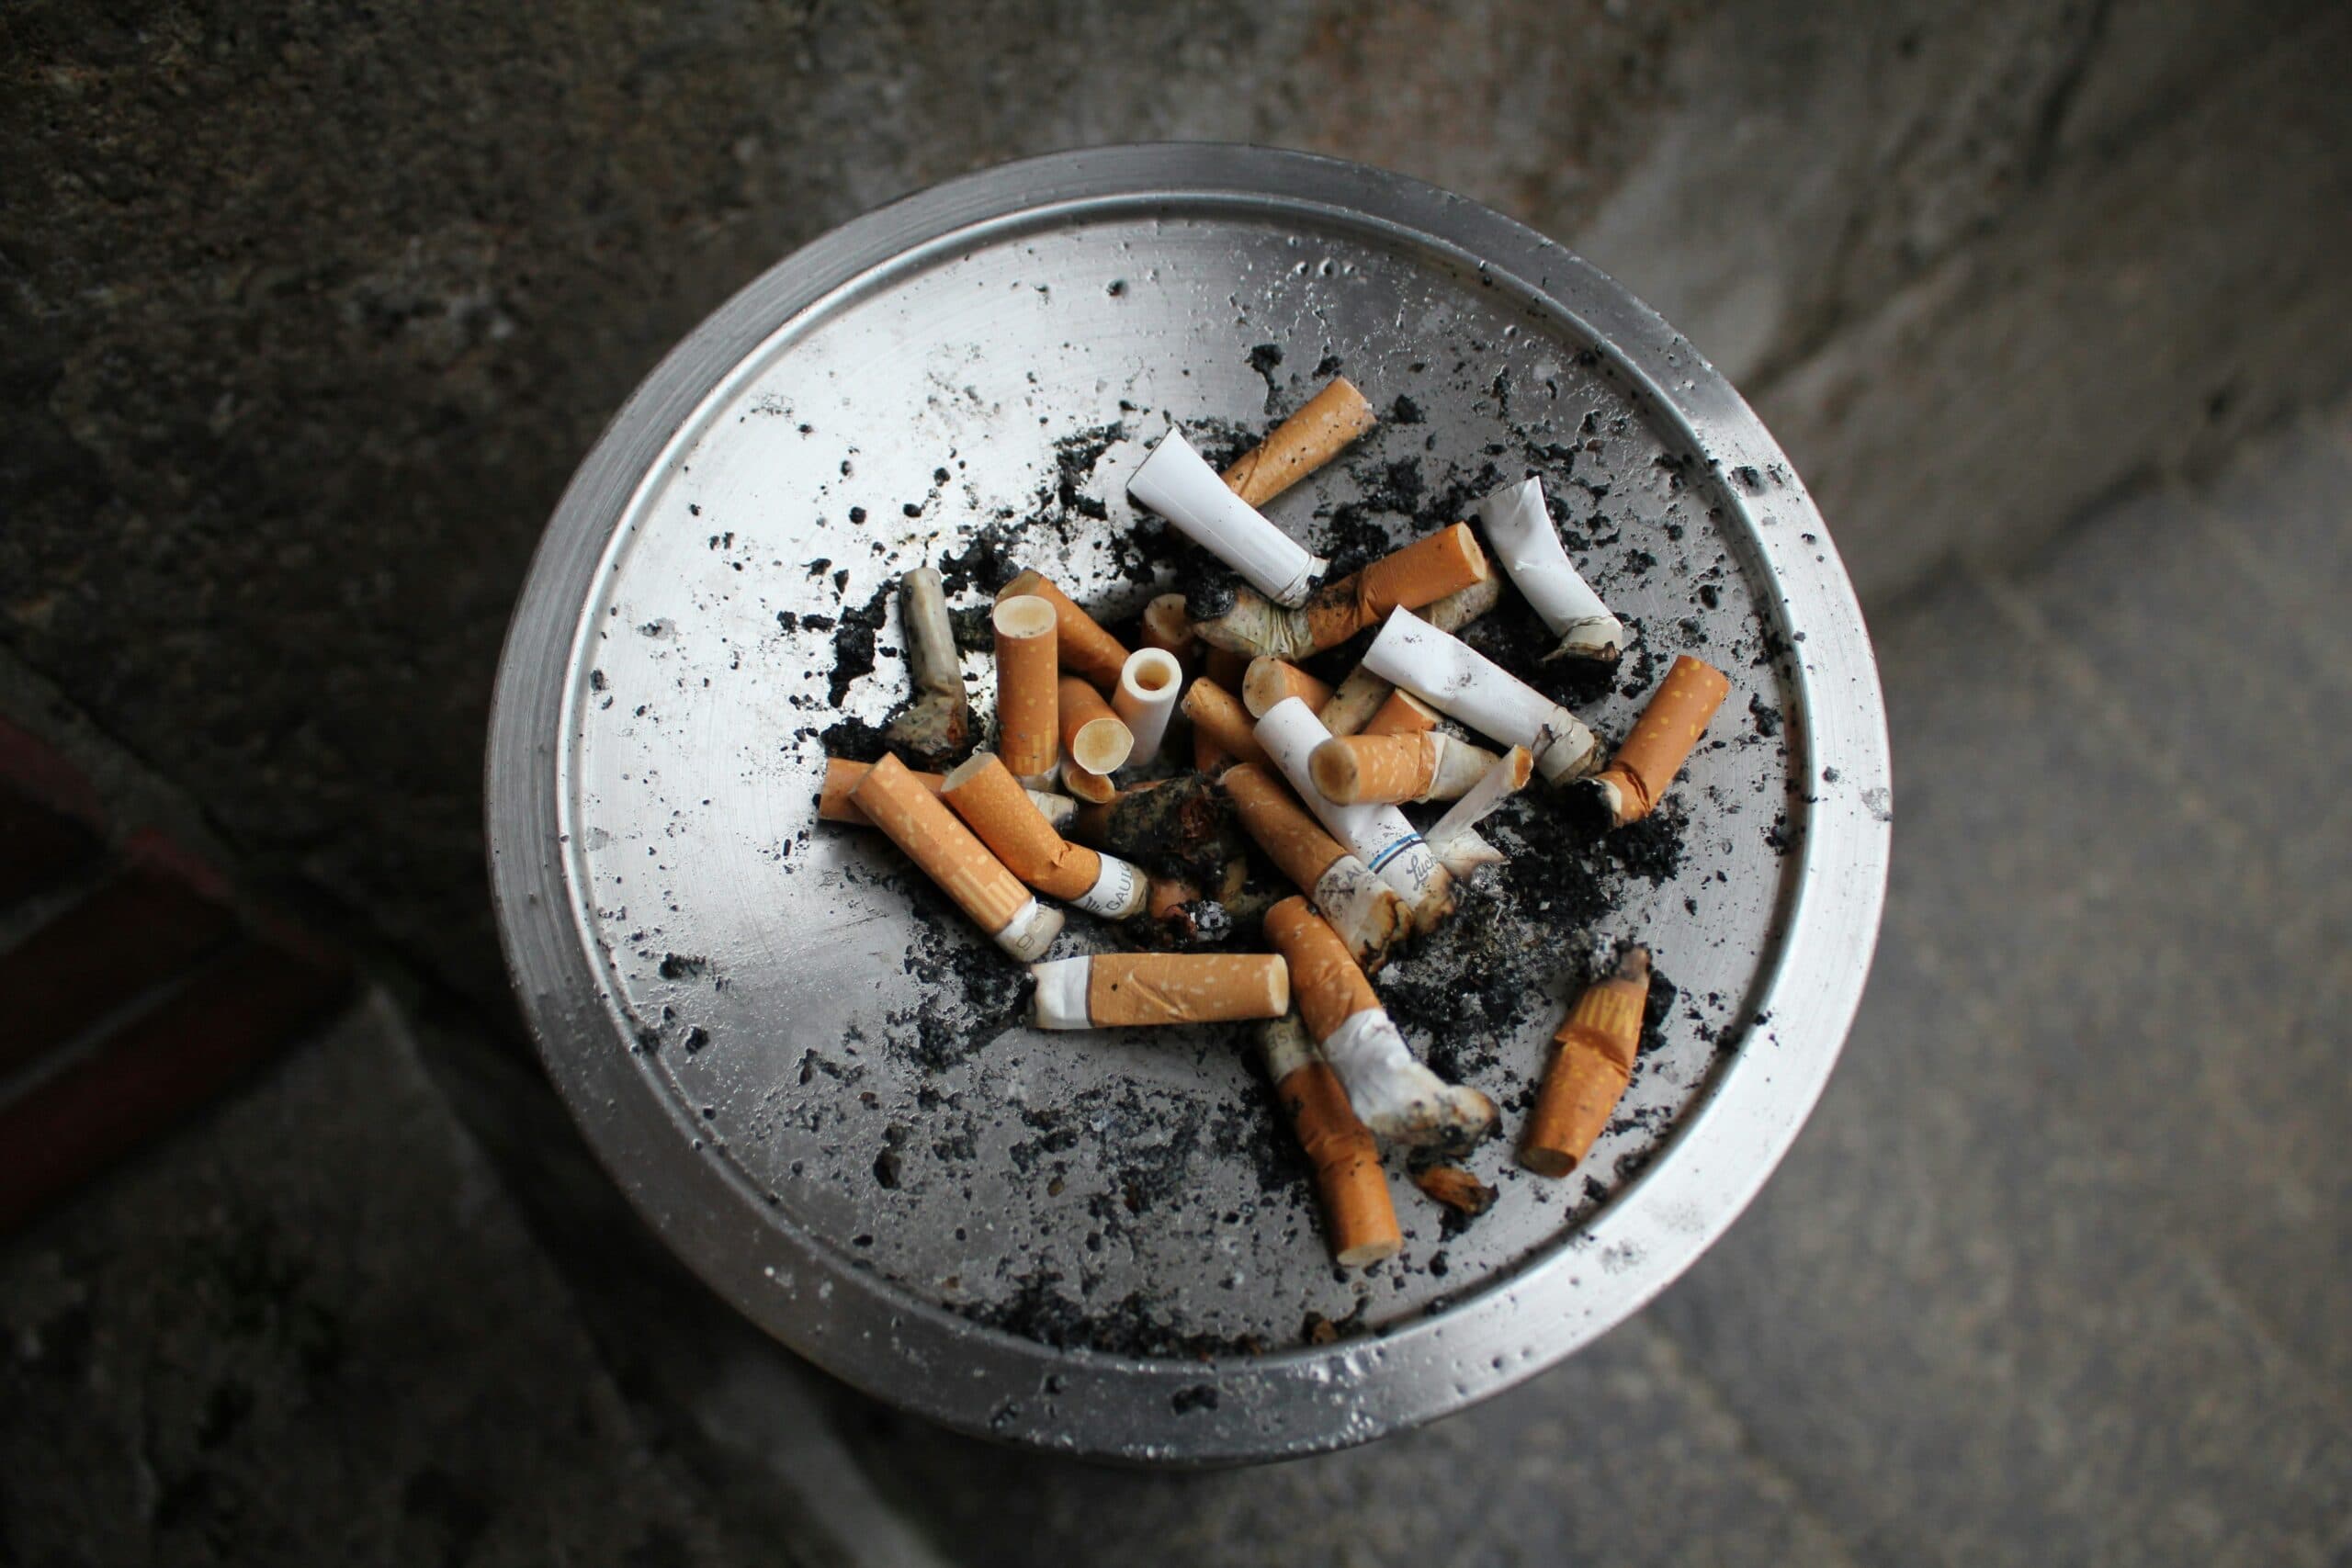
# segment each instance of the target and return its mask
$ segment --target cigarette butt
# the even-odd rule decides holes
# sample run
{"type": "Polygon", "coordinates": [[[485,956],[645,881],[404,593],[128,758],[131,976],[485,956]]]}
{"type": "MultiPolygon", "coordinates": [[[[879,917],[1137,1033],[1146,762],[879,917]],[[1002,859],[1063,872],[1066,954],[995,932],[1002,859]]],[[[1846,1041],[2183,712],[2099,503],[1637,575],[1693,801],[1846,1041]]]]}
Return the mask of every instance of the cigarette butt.
{"type": "Polygon", "coordinates": [[[1136,766],[1147,765],[1157,758],[1184,681],[1182,667],[1176,656],[1165,649],[1147,647],[1131,653],[1112,697],[1112,708],[1131,732],[1134,746],[1127,763],[1136,766]]]}
{"type": "Polygon", "coordinates": [[[1356,733],[1363,730],[1383,707],[1395,688],[1391,683],[1360,666],[1342,680],[1317,715],[1329,733],[1336,736],[1356,733]]]}
{"type": "Polygon", "coordinates": [[[1722,671],[1688,654],[1679,656],[1628,737],[1596,781],[1617,826],[1624,826],[1647,816],[1674,781],[1728,692],[1730,682],[1722,671]]]}
{"type": "Polygon", "coordinates": [[[1313,781],[1328,798],[1340,804],[1417,802],[1456,799],[1473,788],[1498,760],[1493,754],[1439,732],[1410,734],[1365,734],[1333,738],[1319,744],[1309,757],[1313,781]]]}
{"type": "Polygon", "coordinates": [[[1336,1075],[1317,1055],[1295,1013],[1260,1025],[1261,1048],[1280,1104],[1312,1167],[1333,1259],[1345,1267],[1362,1267],[1396,1255],[1403,1242],[1374,1138],[1356,1116],[1336,1075]]]}
{"type": "Polygon", "coordinates": [[[1431,827],[1425,837],[1443,860],[1448,856],[1451,845],[1465,838],[1476,839],[1472,829],[1513,794],[1525,787],[1534,775],[1532,755],[1525,747],[1514,746],[1495,761],[1484,777],[1464,793],[1431,827]]]}
{"type": "Polygon", "coordinates": [[[1302,1021],[1318,1043],[1330,1037],[1352,1014],[1382,1007],[1372,984],[1346,951],[1344,943],[1303,897],[1294,897],[1275,906],[1266,918],[1266,935],[1288,963],[1302,1021]]]}
{"type": "Polygon", "coordinates": [[[1091,774],[1108,775],[1125,764],[1135,749],[1135,736],[1098,690],[1084,679],[1066,674],[1057,681],[1057,704],[1062,750],[1077,767],[1091,774]]]}
{"type": "Polygon", "coordinates": [[[1129,651],[1052,582],[1033,569],[1020,573],[998,592],[998,602],[1013,595],[1033,595],[1046,599],[1054,608],[1057,623],[1058,659],[1062,671],[1076,673],[1106,692],[1115,684],[1129,651]]]}
{"type": "Polygon", "coordinates": [[[1057,616],[1052,602],[1037,594],[1013,594],[999,598],[992,612],[998,674],[999,753],[1017,777],[1033,777],[1052,773],[1059,750],[1057,616]]]}
{"type": "Polygon", "coordinates": [[[1288,970],[1278,954],[1126,953],[1094,954],[1031,964],[1035,982],[1035,1021],[1045,1029],[1132,1026],[1241,1021],[1279,1017],[1289,1006],[1288,970]]]}
{"type": "Polygon", "coordinates": [[[1143,909],[1146,881],[1141,871],[1129,863],[1063,839],[1031,801],[1026,792],[998,756],[982,750],[946,774],[940,795],[1012,873],[1038,891],[1104,918],[1125,920],[1143,909]]]}
{"type": "Polygon", "coordinates": [[[1236,650],[1210,646],[1204,653],[1203,673],[1205,677],[1228,692],[1236,692],[1241,689],[1251,656],[1236,650]]]}
{"type": "Polygon", "coordinates": [[[1222,482],[1181,432],[1171,428],[1153,447],[1127,481],[1130,499],[1166,518],[1176,529],[1228,565],[1261,593],[1283,604],[1302,604],[1329,561],[1307,551],[1222,482]]]}
{"type": "Polygon", "coordinates": [[[1245,672],[1242,688],[1243,705],[1253,719],[1261,716],[1275,705],[1288,697],[1296,696],[1317,710],[1330,697],[1332,687],[1280,658],[1261,657],[1252,660],[1245,672]]]}
{"type": "Polygon", "coordinates": [[[1300,608],[1285,609],[1250,591],[1241,592],[1226,613],[1194,623],[1195,633],[1210,645],[1256,655],[1296,660],[1340,644],[1397,607],[1419,608],[1486,580],[1492,570],[1469,527],[1458,523],[1397,550],[1358,571],[1318,587],[1300,608]]]}
{"type": "Polygon", "coordinates": [[[1141,618],[1140,640],[1145,647],[1160,649],[1175,656],[1188,676],[1197,668],[1201,656],[1201,645],[1189,617],[1184,593],[1173,592],[1158,596],[1148,603],[1141,618]]]}
{"type": "Polygon", "coordinates": [[[1440,716],[1434,709],[1409,693],[1390,687],[1387,697],[1356,732],[1367,735],[1410,735],[1430,732],[1438,727],[1440,716]]]}
{"type": "Polygon", "coordinates": [[[1650,966],[1646,948],[1628,948],[1613,974],[1584,990],[1554,1038],[1559,1047],[1549,1066],[1520,1145],[1519,1159],[1528,1168],[1546,1177],[1564,1176],[1576,1167],[1607,1126],[1630,1081],[1649,987],[1650,966]]]}
{"type": "Polygon", "coordinates": [[[1225,687],[1205,676],[1194,680],[1185,690],[1180,706],[1194,727],[1196,744],[1204,736],[1224,755],[1239,761],[1265,763],[1268,756],[1255,736],[1251,717],[1225,687]]]}
{"type": "Polygon", "coordinates": [[[1455,906],[1453,880],[1419,833],[1395,806],[1386,804],[1342,805],[1332,801],[1316,786],[1310,763],[1313,751],[1330,738],[1304,702],[1285,699],[1258,722],[1255,732],[1270,761],[1327,830],[1399,893],[1412,908],[1418,930],[1432,931],[1455,906]]]}
{"type": "Polygon", "coordinates": [[[1078,764],[1074,759],[1064,758],[1060,763],[1059,777],[1064,789],[1083,805],[1106,805],[1114,800],[1119,793],[1114,781],[1107,776],[1095,773],[1078,764]]]}
{"type": "Polygon", "coordinates": [[[1491,574],[1487,578],[1424,607],[1417,613],[1432,626],[1454,634],[1492,610],[1500,601],[1502,581],[1500,574],[1491,574]]]}
{"type": "Polygon", "coordinates": [[[969,917],[1017,959],[1035,960],[1048,947],[1063,923],[1062,912],[1040,904],[1023,885],[896,757],[885,756],[860,779],[851,795],[855,806],[922,868],[969,917]]]}
{"type": "MultiPolygon", "coordinates": [[[[819,818],[846,825],[869,826],[873,825],[851,797],[856,785],[872,765],[829,756],[819,804],[819,818]]],[[[1034,806],[1058,832],[1075,818],[1078,804],[1069,796],[1024,787],[1024,793],[1034,806]]],[[[933,794],[939,794],[944,781],[941,773],[909,770],[910,776],[933,794]]]]}
{"type": "Polygon", "coordinates": [[[1223,474],[1224,482],[1251,506],[1261,506],[1331,460],[1337,454],[1377,423],[1377,416],[1361,392],[1342,376],[1335,378],[1223,474]]]}
{"type": "Polygon", "coordinates": [[[1368,973],[1377,968],[1388,953],[1410,930],[1411,911],[1401,897],[1341,843],[1325,831],[1289,790],[1262,767],[1244,764],[1229,769],[1218,779],[1244,829],[1291,882],[1307,896],[1347,946],[1351,957],[1368,973]]]}
{"type": "Polygon", "coordinates": [[[1525,597],[1560,641],[1547,659],[1567,656],[1604,660],[1616,660],[1625,639],[1623,626],[1572,565],[1548,513],[1539,480],[1530,479],[1490,493],[1478,503],[1478,513],[1502,563],[1525,597]]]}
{"type": "Polygon", "coordinates": [[[1402,609],[1393,612],[1364,654],[1365,666],[1477,731],[1508,745],[1526,745],[1545,779],[1556,784],[1585,776],[1598,764],[1598,746],[1590,731],[1576,716],[1450,634],[1402,609]]]}
{"type": "Polygon", "coordinates": [[[968,733],[968,705],[940,571],[925,566],[909,570],[901,576],[900,601],[902,625],[912,697],[889,722],[884,733],[890,743],[924,761],[942,761],[963,749],[968,733]]]}
{"type": "Polygon", "coordinates": [[[1473,1172],[1459,1165],[1442,1164],[1415,1168],[1410,1172],[1412,1181],[1423,1193],[1442,1205],[1467,1217],[1477,1217],[1492,1207],[1497,1196],[1497,1190],[1479,1179],[1473,1172]]]}

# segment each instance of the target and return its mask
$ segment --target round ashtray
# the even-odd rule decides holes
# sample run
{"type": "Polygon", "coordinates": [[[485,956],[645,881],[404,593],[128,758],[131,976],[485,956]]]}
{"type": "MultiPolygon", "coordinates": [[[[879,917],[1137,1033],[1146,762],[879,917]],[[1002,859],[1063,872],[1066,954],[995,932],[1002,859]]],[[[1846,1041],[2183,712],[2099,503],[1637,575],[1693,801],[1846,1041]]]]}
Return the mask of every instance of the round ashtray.
{"type": "MultiPolygon", "coordinates": [[[[656,1229],[712,1286],[799,1353],[875,1395],[967,1431],[1108,1459],[1204,1464],[1326,1450],[1433,1418],[1533,1375],[1638,1309],[1724,1230],[1791,1144],[1830,1072],[1861,990],[1883,898],[1891,784],[1881,696],[1861,616],[1818,514],[1779,449],[1733,389],[1651,310],[1557,244],[1454,195],[1348,163],[1250,148],[1160,145],[1057,154],[959,179],[853,221],[776,265],[714,314],[651,372],[582,466],[548,527],[507,642],[491,731],[488,830],[510,967],[550,1075],[600,1156],[656,1229]],[[1125,479],[1163,429],[1261,432],[1340,371],[1374,400],[1381,426],[1267,512],[1324,554],[1386,547],[1453,521],[1501,479],[1539,474],[1580,566],[1636,635],[1622,663],[1575,706],[1605,739],[1622,737],[1674,652],[1693,651],[1729,672],[1734,690],[1662,813],[1638,830],[1574,844],[1507,810],[1487,830],[1511,856],[1467,946],[1439,940],[1391,965],[1380,987],[1415,1047],[1493,1097],[1518,1124],[1568,998],[1613,942],[1639,939],[1656,956],[1651,1032],[1616,1121],[1573,1175],[1538,1179],[1491,1140],[1469,1162],[1499,1199],[1465,1224],[1396,1179],[1405,1252],[1366,1271],[1334,1268],[1301,1158],[1233,1029],[1041,1032],[1019,1017],[1020,973],[876,835],[815,821],[826,746],[881,720],[905,694],[892,586],[906,568],[944,562],[958,610],[1031,565],[1109,618],[1170,585],[1125,479]]],[[[967,661],[976,714],[993,711],[985,635],[967,661]]]]}

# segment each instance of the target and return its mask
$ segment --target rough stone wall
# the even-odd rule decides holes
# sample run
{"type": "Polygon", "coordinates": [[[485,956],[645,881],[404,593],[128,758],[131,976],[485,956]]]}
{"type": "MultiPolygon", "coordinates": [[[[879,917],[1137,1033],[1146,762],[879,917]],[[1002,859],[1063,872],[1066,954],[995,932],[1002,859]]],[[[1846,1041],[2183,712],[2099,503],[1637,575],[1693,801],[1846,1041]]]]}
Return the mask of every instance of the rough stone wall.
{"type": "Polygon", "coordinates": [[[1814,485],[1868,592],[1895,592],[1947,551],[2031,537],[2139,472],[2197,457],[2342,381],[2352,360],[2352,98],[2339,85],[2352,23],[2321,4],[1867,0],[1358,6],[1310,0],[1112,7],[1025,0],[992,5],[431,6],[19,1],[0,27],[0,644],[188,791],[259,869],[310,880],[480,997],[501,994],[478,850],[480,738],[505,611],[562,480],[636,378],[707,310],[793,246],[884,198],[1006,157],[1105,141],[1211,137],[1308,147],[1403,169],[1492,203],[1582,250],[1665,311],[1748,391],[1814,485]]]}

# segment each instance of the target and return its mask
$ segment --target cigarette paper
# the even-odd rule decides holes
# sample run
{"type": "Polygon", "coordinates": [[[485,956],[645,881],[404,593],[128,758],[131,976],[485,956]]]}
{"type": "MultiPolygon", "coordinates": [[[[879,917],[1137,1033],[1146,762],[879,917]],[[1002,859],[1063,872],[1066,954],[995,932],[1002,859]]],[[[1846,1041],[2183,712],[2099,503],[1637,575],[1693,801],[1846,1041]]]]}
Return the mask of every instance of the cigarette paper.
{"type": "Polygon", "coordinates": [[[1499,849],[1474,830],[1464,829],[1440,842],[1431,842],[1430,849],[1448,874],[1458,882],[1465,880],[1483,866],[1502,863],[1507,858],[1499,849]]]}
{"type": "Polygon", "coordinates": [[[1145,874],[1128,862],[1064,840],[1034,805],[1004,763],[995,755],[982,750],[947,773],[940,795],[1011,872],[1036,890],[1107,919],[1125,919],[1143,910],[1146,902],[1145,874]]]}
{"type": "Polygon", "coordinates": [[[1146,647],[1161,649],[1174,655],[1189,676],[1199,662],[1201,647],[1187,612],[1185,595],[1178,592],[1157,596],[1148,604],[1141,618],[1140,640],[1146,647]]]}
{"type": "Polygon", "coordinates": [[[1046,599],[1055,609],[1057,626],[1057,655],[1062,671],[1078,674],[1106,692],[1115,684],[1128,651],[1056,585],[1034,570],[1024,570],[997,592],[998,603],[1014,595],[1033,595],[1046,599]]]}
{"type": "Polygon", "coordinates": [[[963,749],[968,733],[968,705],[941,576],[935,569],[925,567],[910,570],[901,578],[900,604],[912,698],[886,727],[886,739],[924,761],[942,761],[963,749]]]}
{"type": "Polygon", "coordinates": [[[997,600],[992,613],[998,675],[999,753],[1017,777],[1033,778],[1052,773],[1059,752],[1060,738],[1057,689],[1057,615],[1051,601],[1036,594],[1010,594],[997,600]]]}
{"type": "MultiPolygon", "coordinates": [[[[1269,759],[1255,735],[1251,717],[1228,690],[1204,675],[1188,685],[1179,705],[1194,727],[1196,748],[1204,737],[1227,760],[1264,764],[1269,759]]],[[[1204,766],[1203,772],[1216,771],[1204,766]]]]}
{"type": "Polygon", "coordinates": [[[1298,889],[1305,892],[1344,942],[1351,958],[1370,973],[1384,961],[1389,949],[1408,932],[1411,912],[1399,894],[1320,827],[1286,787],[1262,766],[1242,765],[1229,769],[1218,779],[1244,829],[1298,889]]]}
{"type": "Polygon", "coordinates": [[[1415,802],[1458,799],[1485,777],[1498,760],[1493,754],[1441,732],[1430,731],[1412,734],[1364,734],[1334,738],[1320,744],[1310,757],[1310,772],[1319,790],[1338,804],[1415,802]]]}
{"type": "Polygon", "coordinates": [[[1245,708],[1254,720],[1284,698],[1298,697],[1311,709],[1318,709],[1332,693],[1329,685],[1280,658],[1261,657],[1252,660],[1245,673],[1241,694],[1245,708]]]}
{"type": "Polygon", "coordinates": [[[1279,1017],[1290,1005],[1287,964],[1279,954],[1126,953],[1096,954],[1032,964],[1035,986],[1034,1021],[1038,1027],[1052,1030],[1238,1021],[1279,1017]]]}
{"type": "Polygon", "coordinates": [[[1360,733],[1375,736],[1420,734],[1438,728],[1439,716],[1435,710],[1411,694],[1390,688],[1386,698],[1361,727],[1360,733]]]}
{"type": "Polygon", "coordinates": [[[1526,748],[1514,746],[1495,761],[1483,777],[1446,810],[1424,837],[1443,858],[1446,847],[1465,835],[1475,836],[1471,830],[1503,802],[1531,781],[1533,772],[1532,759],[1526,748]]]}
{"type": "Polygon", "coordinates": [[[1605,1129],[1628,1085],[1637,1048],[1650,978],[1649,954],[1644,947],[1628,948],[1612,975],[1590,987],[1580,996],[1555,1037],[1558,1049],[1549,1066],[1520,1145],[1519,1159],[1527,1168],[1551,1178],[1569,1173],[1605,1129]]]}
{"type": "Polygon", "coordinates": [[[1025,961],[1040,957],[1062,927],[1063,912],[1039,903],[1014,875],[895,757],[884,756],[858,783],[852,794],[853,802],[1011,955],[1025,961]]]}
{"type": "MultiPolygon", "coordinates": [[[[872,764],[829,757],[818,807],[820,819],[850,825],[871,826],[869,819],[856,806],[851,795],[872,764]]],[[[1032,803],[1057,831],[1070,824],[1076,815],[1077,803],[1068,796],[1033,789],[1023,789],[1032,803]]],[[[933,794],[939,793],[944,782],[942,774],[910,770],[910,776],[933,794]]]]}
{"type": "Polygon", "coordinates": [[[1259,1025],[1259,1046],[1276,1097],[1313,1168],[1333,1259],[1345,1267],[1362,1267],[1396,1255],[1402,1240],[1375,1140],[1355,1114],[1336,1075],[1321,1057],[1294,1012],[1259,1025]]]}
{"type": "Polygon", "coordinates": [[[1182,670],[1176,657],[1164,649],[1147,647],[1130,654],[1112,698],[1112,708],[1131,733],[1133,748],[1127,765],[1145,766],[1157,759],[1167,728],[1177,705],[1182,682],[1182,670]]]}
{"type": "Polygon", "coordinates": [[[1251,507],[1260,507],[1324,465],[1378,422],[1371,405],[1350,381],[1340,376],[1223,473],[1222,481],[1251,507]]]}
{"type": "Polygon", "coordinates": [[[1478,731],[1505,744],[1527,746],[1544,777],[1556,784],[1581,776],[1598,764],[1597,746],[1591,732],[1575,716],[1452,636],[1403,610],[1394,611],[1366,652],[1364,666],[1478,731]]]}
{"type": "Polygon", "coordinates": [[[1094,775],[1108,775],[1125,764],[1136,747],[1133,733],[1090,682],[1066,674],[1057,681],[1057,692],[1062,750],[1080,769],[1094,775]]]}
{"type": "Polygon", "coordinates": [[[1357,1115],[1377,1137],[1409,1146],[1464,1147],[1485,1134],[1494,1122],[1497,1110],[1489,1099],[1476,1089],[1447,1084],[1414,1056],[1338,934],[1299,897],[1278,903],[1265,917],[1266,935],[1287,963],[1302,1021],[1345,1087],[1357,1115]]]}
{"type": "MultiPolygon", "coordinates": [[[[1361,665],[1343,681],[1319,714],[1333,735],[1357,733],[1363,729],[1395,690],[1394,684],[1361,665]]],[[[1421,608],[1416,614],[1441,630],[1455,632],[1490,611],[1499,601],[1502,583],[1498,574],[1491,574],[1485,579],[1421,608]]]]}
{"type": "Polygon", "coordinates": [[[1625,641],[1624,627],[1570,563],[1558,533],[1549,516],[1539,480],[1531,479],[1487,494],[1476,507],[1487,535],[1506,571],[1560,642],[1552,655],[1612,660],[1618,658],[1625,641]]]}
{"type": "Polygon", "coordinates": [[[1156,446],[1128,481],[1130,498],[1164,516],[1182,533],[1230,566],[1261,592],[1285,605],[1303,604],[1315,580],[1329,564],[1295,543],[1226,486],[1179,431],[1171,429],[1156,446]]]}
{"type": "Polygon", "coordinates": [[[1617,826],[1623,826],[1647,816],[1677,776],[1727,694],[1730,682],[1721,671],[1690,655],[1679,656],[1627,739],[1595,782],[1617,826]]]}
{"type": "Polygon", "coordinates": [[[1247,592],[1238,593],[1231,610],[1194,624],[1197,636],[1214,646],[1295,660],[1343,642],[1396,607],[1419,608],[1487,579],[1491,573],[1484,553],[1467,525],[1456,524],[1389,554],[1362,570],[1316,589],[1303,607],[1285,610],[1247,592]]]}
{"type": "Polygon", "coordinates": [[[1269,757],[1303,802],[1333,836],[1399,893],[1413,910],[1417,928],[1432,930],[1453,907],[1452,879],[1417,831],[1394,805],[1343,805],[1332,802],[1314,784],[1310,760],[1315,749],[1329,738],[1311,710],[1295,698],[1276,705],[1258,724],[1255,734],[1269,757]]]}

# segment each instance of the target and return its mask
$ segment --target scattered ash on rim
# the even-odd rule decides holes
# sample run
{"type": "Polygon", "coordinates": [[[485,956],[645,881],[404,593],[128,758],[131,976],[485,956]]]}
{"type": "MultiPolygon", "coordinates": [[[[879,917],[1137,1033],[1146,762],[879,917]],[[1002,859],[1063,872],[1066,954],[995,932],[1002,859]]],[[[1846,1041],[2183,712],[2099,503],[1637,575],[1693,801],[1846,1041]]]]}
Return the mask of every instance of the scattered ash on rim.
{"type": "Polygon", "coordinates": [[[969,1321],[1061,1350],[1086,1350],[1140,1359],[1212,1360],[1217,1358],[1262,1355],[1268,1349],[1262,1339],[1180,1332],[1154,1314],[1149,1303],[1137,1292],[1108,1304],[1073,1299],[1057,1288],[1068,1281],[1059,1270],[1042,1269],[1020,1278],[1011,1297],[991,1303],[959,1303],[955,1309],[969,1321]]]}
{"type": "Polygon", "coordinates": [[[972,930],[969,923],[926,878],[911,874],[889,879],[904,891],[915,919],[913,942],[903,962],[904,971],[921,984],[921,999],[913,1006],[887,1014],[887,1044],[911,1055],[923,1070],[937,1072],[962,1064],[1022,1021],[1033,984],[1026,967],[1011,962],[972,930]]]}

